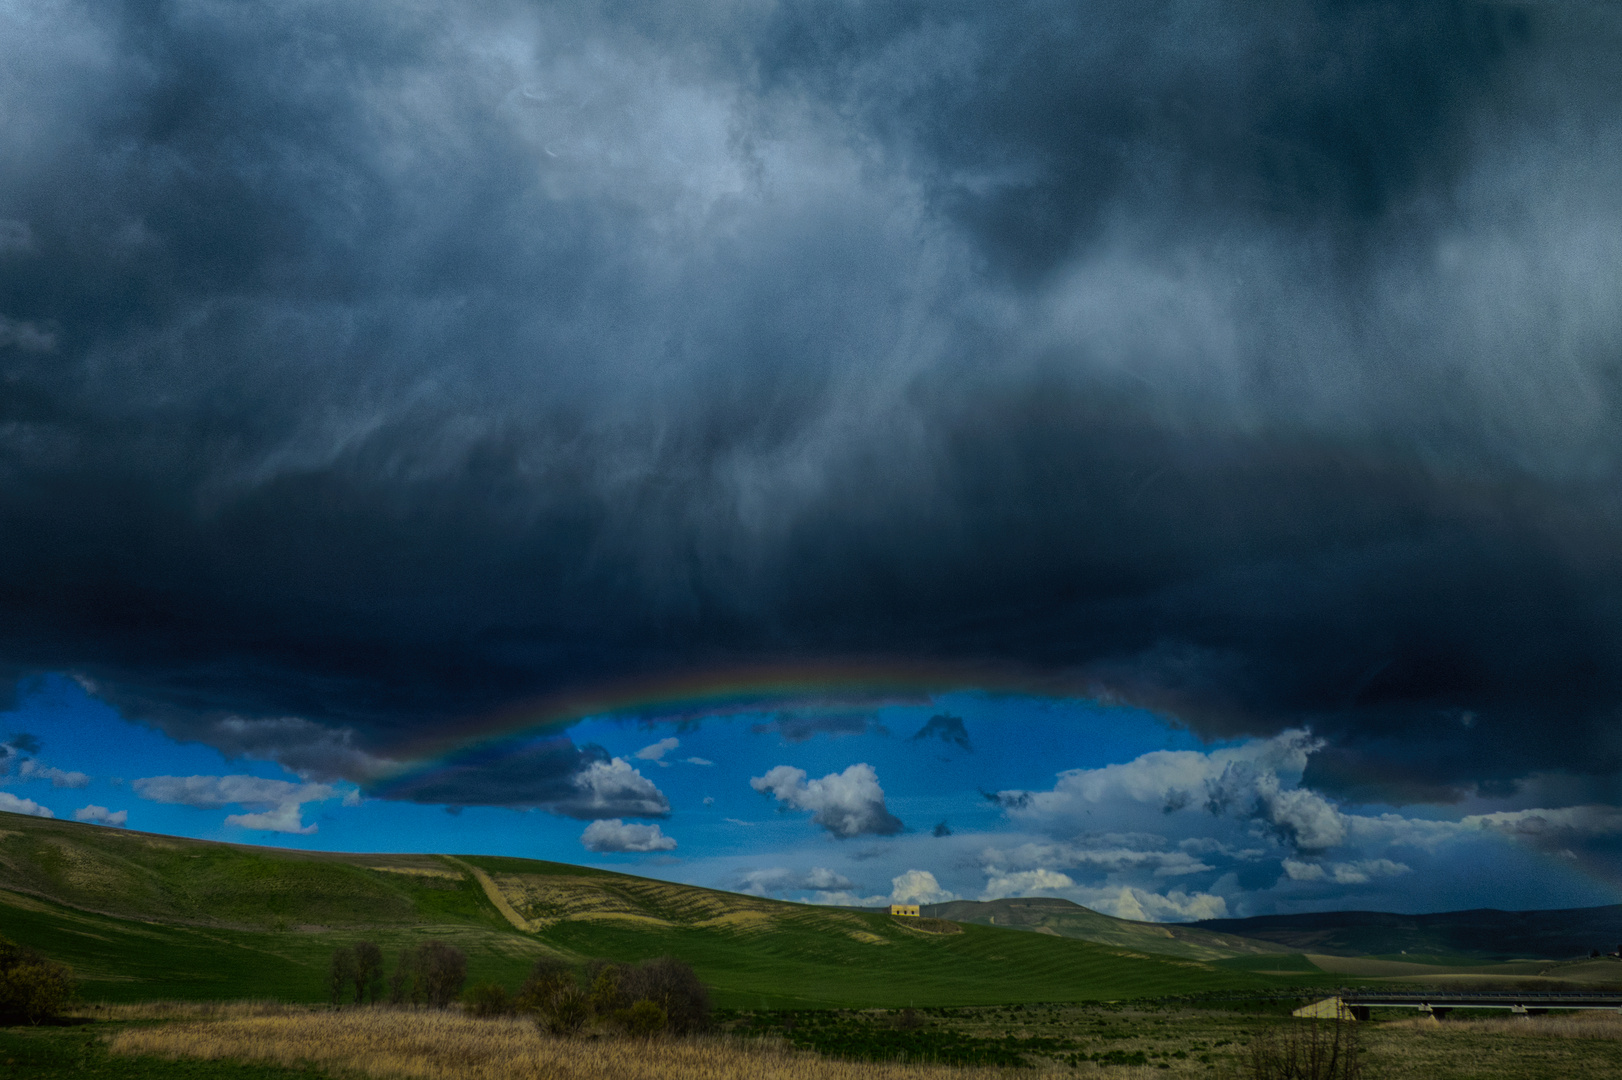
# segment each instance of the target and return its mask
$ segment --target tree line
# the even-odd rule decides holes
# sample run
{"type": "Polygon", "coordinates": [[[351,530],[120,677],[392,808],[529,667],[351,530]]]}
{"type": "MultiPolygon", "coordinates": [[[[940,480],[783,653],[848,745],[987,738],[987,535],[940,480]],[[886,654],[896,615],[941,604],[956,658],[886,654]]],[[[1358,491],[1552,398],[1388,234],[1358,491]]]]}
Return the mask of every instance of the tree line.
{"type": "Polygon", "coordinates": [[[645,1037],[665,1032],[681,1035],[701,1030],[709,1023],[709,993],[689,964],[669,956],[631,964],[597,959],[578,967],[550,957],[536,962],[516,995],[495,981],[483,983],[463,992],[467,969],[466,954],[444,942],[430,941],[405,949],[385,984],[383,951],[375,943],[363,941],[333,951],[327,986],[332,1005],[387,1003],[445,1008],[460,1000],[473,1015],[486,1017],[526,1015],[552,1034],[563,1036],[598,1027],[645,1037]]]}
{"type": "Polygon", "coordinates": [[[397,1005],[424,1005],[435,1008],[446,1008],[460,996],[466,978],[467,960],[461,949],[433,940],[403,950],[385,990],[383,951],[375,943],[363,941],[353,945],[339,947],[334,951],[329,968],[327,986],[330,1003],[336,1006],[351,1002],[357,1004],[388,1002],[397,1005]]]}

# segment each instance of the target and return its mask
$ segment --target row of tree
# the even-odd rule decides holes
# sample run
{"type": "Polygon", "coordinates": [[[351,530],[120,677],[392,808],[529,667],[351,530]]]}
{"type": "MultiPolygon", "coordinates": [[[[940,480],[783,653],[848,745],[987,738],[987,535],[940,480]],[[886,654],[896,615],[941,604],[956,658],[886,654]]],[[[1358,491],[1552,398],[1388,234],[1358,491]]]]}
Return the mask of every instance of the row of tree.
{"type": "Polygon", "coordinates": [[[673,957],[661,957],[632,965],[596,960],[578,970],[554,958],[538,961],[523,985],[515,1005],[517,1010],[528,1012],[555,1035],[574,1034],[594,1021],[636,1035],[646,1036],[665,1031],[680,1035],[702,1030],[708,1024],[710,1008],[707,990],[690,965],[673,957]]]}
{"type": "MultiPolygon", "coordinates": [[[[404,950],[387,985],[387,1000],[392,1004],[412,1004],[444,1009],[459,998],[465,981],[467,968],[466,956],[461,950],[441,942],[429,941],[404,950]]],[[[345,1004],[347,999],[356,1004],[376,1003],[384,999],[384,957],[380,947],[367,940],[353,945],[340,947],[332,955],[328,979],[329,999],[334,1006],[345,1004]]]]}
{"type": "Polygon", "coordinates": [[[553,958],[538,960],[515,997],[498,983],[483,983],[462,994],[467,968],[466,954],[452,946],[434,940],[405,949],[385,985],[383,951],[371,941],[342,947],[333,952],[327,989],[333,1005],[387,1002],[445,1008],[461,998],[475,1016],[525,1014],[556,1035],[572,1035],[593,1024],[643,1036],[663,1032],[684,1034],[700,1030],[709,1022],[708,992],[689,964],[668,956],[630,965],[598,959],[578,968],[553,958]]]}

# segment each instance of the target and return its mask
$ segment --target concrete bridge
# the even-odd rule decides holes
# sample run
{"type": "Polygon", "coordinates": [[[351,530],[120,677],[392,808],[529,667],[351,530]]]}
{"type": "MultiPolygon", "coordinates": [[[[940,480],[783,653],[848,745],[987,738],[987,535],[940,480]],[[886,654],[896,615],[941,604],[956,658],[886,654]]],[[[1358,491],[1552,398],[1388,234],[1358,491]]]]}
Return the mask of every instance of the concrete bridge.
{"type": "Polygon", "coordinates": [[[1323,1019],[1368,1020],[1374,1008],[1411,1010],[1440,1019],[1455,1009],[1483,1009],[1504,1010],[1514,1015],[1526,1016],[1539,1015],[1552,1011],[1601,1010],[1622,1012],[1622,994],[1571,992],[1506,992],[1452,992],[1427,994],[1371,993],[1349,993],[1317,1002],[1294,1011],[1294,1016],[1323,1019]]]}

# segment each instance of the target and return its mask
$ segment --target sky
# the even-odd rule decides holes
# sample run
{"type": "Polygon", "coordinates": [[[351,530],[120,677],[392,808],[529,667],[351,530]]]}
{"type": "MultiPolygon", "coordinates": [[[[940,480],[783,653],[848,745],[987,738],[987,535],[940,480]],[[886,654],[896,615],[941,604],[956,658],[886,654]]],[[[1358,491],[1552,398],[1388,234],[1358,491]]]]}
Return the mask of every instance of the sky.
{"type": "Polygon", "coordinates": [[[1622,67],[1622,6],[1611,3],[762,3],[285,2],[0,0],[0,688],[0,808],[220,839],[334,849],[488,851],[588,862],[701,884],[824,903],[1056,894],[1132,918],[1174,919],[1339,908],[1557,907],[1622,900],[1622,67]]]}

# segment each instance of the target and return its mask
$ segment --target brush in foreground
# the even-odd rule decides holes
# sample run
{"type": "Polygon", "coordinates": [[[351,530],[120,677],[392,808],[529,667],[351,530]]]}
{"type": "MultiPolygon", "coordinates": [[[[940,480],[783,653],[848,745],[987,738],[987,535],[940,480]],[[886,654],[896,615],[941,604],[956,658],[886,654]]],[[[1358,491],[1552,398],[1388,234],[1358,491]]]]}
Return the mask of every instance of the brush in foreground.
{"type": "Polygon", "coordinates": [[[427,1080],[531,1080],[538,1075],[554,1080],[991,1080],[1004,1072],[932,1066],[831,1061],[772,1045],[717,1038],[670,1040],[547,1038],[530,1023],[510,1019],[480,1020],[459,1014],[370,1008],[347,1012],[257,1016],[174,1023],[124,1030],[110,1040],[113,1053],[166,1057],[262,1061],[290,1067],[306,1063],[372,1077],[402,1077],[427,1080]]]}

